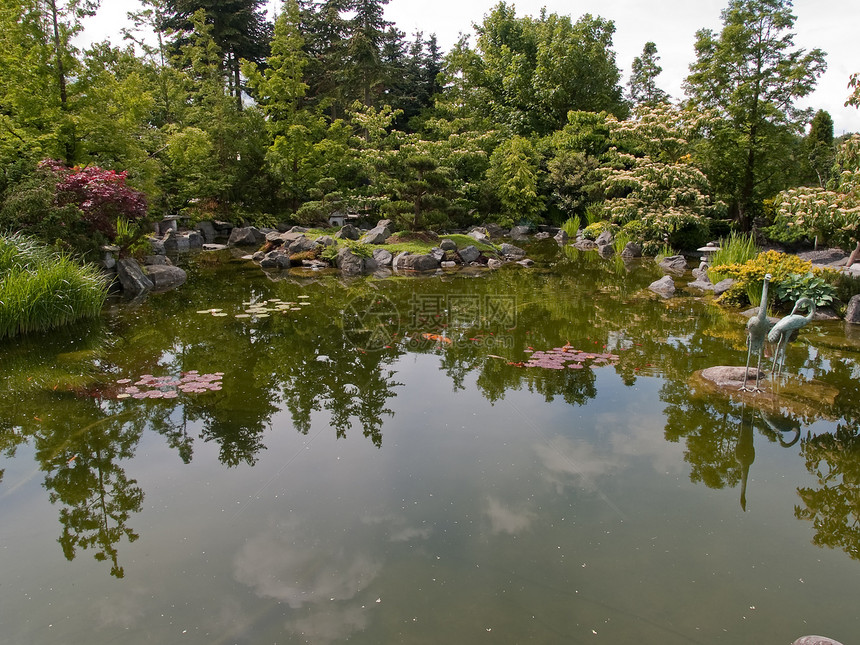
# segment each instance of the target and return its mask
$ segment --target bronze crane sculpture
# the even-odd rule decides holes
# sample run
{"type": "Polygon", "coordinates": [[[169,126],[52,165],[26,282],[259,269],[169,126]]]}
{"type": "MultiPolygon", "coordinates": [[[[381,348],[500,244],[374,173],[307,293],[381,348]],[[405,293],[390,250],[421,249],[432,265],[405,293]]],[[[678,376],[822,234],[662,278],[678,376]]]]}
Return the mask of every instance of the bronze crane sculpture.
{"type": "Polygon", "coordinates": [[[771,325],[767,316],[768,285],[772,277],[769,273],[764,276],[759,312],[749,320],[746,327],[748,351],[743,383],[739,391],[760,392],[759,383],[761,361],[765,339],[768,335],[771,325]],[[751,388],[747,388],[748,372],[751,356],[754,351],[757,356],[757,365],[755,385],[751,388]]]}
{"type": "Polygon", "coordinates": [[[774,354],[774,361],[771,374],[775,369],[778,377],[781,372],[785,359],[785,352],[787,344],[796,338],[798,330],[808,324],[812,319],[816,311],[815,301],[805,297],[799,299],[794,306],[791,313],[776,323],[767,336],[769,342],[777,344],[774,354]],[[808,313],[805,317],[796,312],[803,307],[808,307],[808,313]]]}

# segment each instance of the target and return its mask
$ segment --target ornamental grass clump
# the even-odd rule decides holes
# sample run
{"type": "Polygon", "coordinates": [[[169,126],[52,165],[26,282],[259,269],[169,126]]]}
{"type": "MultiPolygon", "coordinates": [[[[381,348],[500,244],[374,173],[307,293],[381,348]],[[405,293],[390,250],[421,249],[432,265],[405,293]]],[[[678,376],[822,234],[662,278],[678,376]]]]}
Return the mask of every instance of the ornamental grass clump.
{"type": "Polygon", "coordinates": [[[724,265],[742,264],[755,258],[760,253],[760,249],[755,243],[754,235],[732,232],[729,237],[720,240],[718,251],[714,252],[710,259],[711,268],[708,274],[714,285],[729,276],[716,269],[724,265]]]}
{"type": "Polygon", "coordinates": [[[714,265],[711,271],[735,279],[736,283],[718,299],[720,303],[741,306],[747,303],[755,304],[760,301],[763,278],[768,273],[772,275],[771,284],[776,294],[779,289],[779,285],[795,275],[811,274],[815,276],[826,274],[825,270],[795,256],[771,250],[758,254],[755,258],[743,263],[735,263],[724,265],[714,265]]]}
{"type": "Polygon", "coordinates": [[[54,251],[30,238],[19,234],[0,235],[0,339],[27,333],[52,329],[75,321],[79,319],[98,315],[107,294],[107,289],[96,268],[91,265],[81,265],[71,256],[54,251]]]}

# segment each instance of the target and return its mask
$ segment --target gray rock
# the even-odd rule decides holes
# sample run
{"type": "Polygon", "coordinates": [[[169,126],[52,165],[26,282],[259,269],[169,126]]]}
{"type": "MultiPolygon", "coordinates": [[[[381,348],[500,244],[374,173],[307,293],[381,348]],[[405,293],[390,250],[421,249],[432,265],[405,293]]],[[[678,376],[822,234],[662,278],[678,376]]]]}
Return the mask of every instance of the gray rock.
{"type": "Polygon", "coordinates": [[[528,239],[530,230],[528,226],[514,226],[510,231],[509,235],[513,240],[518,241],[523,241],[528,239]]]}
{"type": "Polygon", "coordinates": [[[198,249],[202,248],[204,241],[204,237],[197,231],[190,231],[185,234],[187,238],[189,243],[189,247],[193,249],[198,249]]]}
{"type": "Polygon", "coordinates": [[[686,272],[687,268],[687,263],[686,258],[682,255],[665,257],[658,265],[665,271],[675,274],[680,275],[686,272]]]}
{"type": "Polygon", "coordinates": [[[452,261],[441,261],[440,266],[444,269],[452,269],[457,268],[458,264],[456,262],[452,261]]]}
{"type": "Polygon", "coordinates": [[[536,240],[540,240],[549,239],[551,236],[549,232],[540,232],[536,234],[535,233],[534,239],[536,240]]]}
{"type": "Polygon", "coordinates": [[[485,230],[486,230],[488,235],[492,238],[500,238],[506,235],[507,231],[499,225],[495,223],[489,223],[484,225],[485,230]]]}
{"type": "Polygon", "coordinates": [[[459,250],[458,253],[460,257],[464,264],[469,264],[477,260],[480,256],[480,252],[474,245],[471,245],[459,250]]]}
{"type": "Polygon", "coordinates": [[[293,233],[303,233],[301,234],[307,233],[309,229],[305,227],[299,226],[294,226],[290,228],[288,232],[293,233]]]}
{"type": "Polygon", "coordinates": [[[143,271],[137,261],[131,258],[122,258],[117,261],[117,270],[118,278],[123,289],[126,293],[132,296],[136,296],[147,292],[153,289],[154,285],[152,281],[143,271]]]}
{"type": "Polygon", "coordinates": [[[452,240],[448,239],[443,239],[440,243],[440,248],[445,251],[456,251],[457,247],[456,243],[452,240]]]}
{"type": "Polygon", "coordinates": [[[166,252],[163,241],[159,238],[155,237],[149,237],[148,240],[150,244],[153,254],[160,255],[164,255],[166,252]]]}
{"type": "Polygon", "coordinates": [[[468,236],[471,237],[477,241],[485,242],[489,242],[489,237],[488,232],[483,228],[477,227],[468,233],[468,236]]]}
{"type": "MultiPolygon", "coordinates": [[[[756,369],[752,367],[748,368],[741,366],[715,366],[702,370],[700,374],[702,378],[713,383],[718,386],[736,390],[743,385],[745,371],[747,374],[747,380],[754,382],[756,378],[756,369]]],[[[758,376],[760,382],[766,378],[765,371],[759,371],[758,376]]]]}
{"type": "Polygon", "coordinates": [[[186,282],[187,276],[186,272],[182,269],[178,267],[170,265],[150,265],[145,268],[145,272],[147,276],[153,283],[153,290],[157,292],[163,292],[180,286],[186,282]]]}
{"type": "Polygon", "coordinates": [[[507,258],[516,259],[520,259],[525,257],[525,251],[521,248],[518,247],[511,244],[503,243],[500,249],[503,256],[507,258]]]}
{"type": "Polygon", "coordinates": [[[260,261],[261,268],[277,268],[281,269],[290,267],[291,264],[289,256],[282,250],[278,249],[279,250],[274,250],[266,254],[260,261]]]}
{"type": "Polygon", "coordinates": [[[430,250],[429,254],[440,262],[444,260],[446,252],[439,247],[435,247],[430,250]]]}
{"type": "Polygon", "coordinates": [[[317,242],[303,235],[289,245],[289,253],[291,254],[302,253],[314,250],[317,246],[317,242]]]}
{"type": "Polygon", "coordinates": [[[167,256],[163,255],[151,255],[145,257],[143,261],[144,266],[172,266],[173,264],[171,260],[167,256]]]}
{"type": "Polygon", "coordinates": [[[274,231],[266,234],[266,242],[270,244],[274,244],[275,246],[279,246],[283,244],[285,240],[282,236],[282,232],[274,231]]]}
{"type": "Polygon", "coordinates": [[[848,257],[847,253],[837,248],[831,248],[829,249],[823,249],[815,251],[810,251],[798,253],[797,257],[803,260],[811,261],[815,265],[844,265],[848,257]]]}
{"type": "Polygon", "coordinates": [[[698,279],[694,281],[687,284],[686,287],[692,289],[696,289],[704,291],[714,291],[714,285],[710,281],[698,279]]]}
{"type": "Polygon", "coordinates": [[[554,239],[560,244],[566,244],[569,239],[567,232],[561,229],[555,234],[554,239]]]}
{"type": "Polygon", "coordinates": [[[714,285],[714,294],[717,296],[721,295],[727,291],[735,284],[735,280],[731,278],[727,278],[714,285]]]}
{"type": "Polygon", "coordinates": [[[579,240],[572,245],[579,250],[586,251],[597,249],[597,245],[594,241],[586,239],[582,239],[584,240],[579,240]]]}
{"type": "Polygon", "coordinates": [[[609,230],[605,230],[598,235],[595,242],[599,247],[606,244],[612,244],[614,240],[614,236],[612,234],[609,230]]]}
{"type": "Polygon", "coordinates": [[[849,301],[846,312],[845,321],[852,324],[860,324],[860,294],[853,296],[849,301]]]}
{"type": "Polygon", "coordinates": [[[496,258],[489,258],[487,263],[487,267],[491,269],[496,269],[502,266],[503,264],[504,263],[500,260],[496,258]]]}
{"type": "Polygon", "coordinates": [[[386,249],[382,248],[378,248],[373,250],[373,257],[379,266],[383,267],[387,267],[391,266],[393,259],[393,254],[386,249]]]}
{"type": "Polygon", "coordinates": [[[604,258],[608,258],[612,257],[615,253],[615,249],[613,244],[598,244],[597,249],[599,255],[604,258]]]}
{"type": "Polygon", "coordinates": [[[711,284],[707,269],[700,267],[692,269],[692,274],[696,281],[698,281],[706,283],[711,284]]]}
{"type": "Polygon", "coordinates": [[[197,224],[197,228],[200,232],[204,239],[204,243],[213,243],[217,236],[216,230],[212,221],[202,221],[197,224]]]}
{"type": "Polygon", "coordinates": [[[329,236],[322,236],[316,239],[316,243],[323,246],[328,247],[336,244],[333,238],[329,236]]]}
{"type": "Polygon", "coordinates": [[[344,247],[339,250],[336,260],[337,267],[341,270],[344,275],[358,275],[364,272],[365,268],[365,258],[354,254],[350,248],[344,247]]]}
{"type": "Polygon", "coordinates": [[[219,235],[229,235],[233,228],[234,228],[234,224],[230,222],[215,220],[213,220],[212,223],[215,229],[219,235]]]}
{"type": "Polygon", "coordinates": [[[386,227],[381,227],[377,226],[361,236],[360,241],[366,244],[384,244],[387,239],[391,236],[391,231],[386,227]]]}
{"type": "Polygon", "coordinates": [[[669,298],[673,296],[675,292],[675,285],[673,279],[669,276],[664,276],[664,277],[650,284],[648,288],[659,295],[664,298],[669,298]]]}
{"type": "Polygon", "coordinates": [[[265,258],[267,254],[263,251],[258,251],[256,252],[250,256],[252,260],[256,262],[260,262],[265,258]]]}
{"type": "Polygon", "coordinates": [[[624,258],[638,258],[642,256],[642,250],[640,245],[634,242],[628,242],[625,246],[620,255],[624,258]]]}
{"type": "Polygon", "coordinates": [[[524,258],[524,259],[518,261],[517,264],[528,268],[534,266],[534,261],[528,258],[524,258]]]}
{"type": "Polygon", "coordinates": [[[389,230],[393,229],[393,224],[392,220],[388,219],[382,219],[377,222],[376,227],[377,228],[388,228],[389,230]]]}
{"type": "Polygon", "coordinates": [[[228,246],[258,246],[264,243],[266,238],[264,233],[255,227],[232,228],[228,241],[228,246]]]}
{"type": "Polygon", "coordinates": [[[334,234],[334,239],[339,239],[358,240],[361,234],[357,228],[351,224],[345,224],[341,229],[334,234]]]}
{"type": "Polygon", "coordinates": [[[212,244],[203,243],[202,250],[207,251],[218,251],[223,250],[229,248],[224,244],[210,243],[212,244]]]}
{"type": "Polygon", "coordinates": [[[399,254],[395,259],[392,267],[396,270],[431,271],[440,268],[440,262],[430,255],[399,254]]]}
{"type": "Polygon", "coordinates": [[[163,244],[166,252],[184,252],[190,250],[190,246],[188,238],[186,236],[178,234],[175,230],[169,229],[163,238],[163,244]]]}
{"type": "Polygon", "coordinates": [[[810,635],[801,637],[795,640],[791,645],[842,645],[842,644],[830,638],[814,635],[810,635]]]}

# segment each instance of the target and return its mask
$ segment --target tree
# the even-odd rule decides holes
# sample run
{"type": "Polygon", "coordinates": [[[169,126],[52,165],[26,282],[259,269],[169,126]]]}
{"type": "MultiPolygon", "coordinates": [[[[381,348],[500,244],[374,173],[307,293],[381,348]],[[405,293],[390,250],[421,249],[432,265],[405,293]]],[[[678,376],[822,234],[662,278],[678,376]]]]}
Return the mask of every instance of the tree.
{"type": "Polygon", "coordinates": [[[825,71],[824,52],[816,48],[809,52],[794,47],[792,30],[796,18],[791,12],[791,0],[732,0],[722,14],[723,29],[718,35],[705,28],[697,33],[696,56],[684,85],[690,105],[712,110],[718,118],[703,148],[709,178],[728,201],[738,223],[745,229],[749,228],[763,198],[787,186],[786,180],[796,161],[786,154],[792,139],[801,133],[810,116],[810,111],[797,109],[792,101],[807,95],[813,90],[816,80],[825,71]]]}
{"type": "Polygon", "coordinates": [[[384,5],[388,4],[389,0],[352,0],[350,8],[355,14],[349,23],[349,35],[347,45],[347,55],[348,73],[346,81],[350,89],[350,96],[359,100],[366,106],[376,105],[375,96],[383,80],[383,66],[381,58],[381,52],[387,30],[390,25],[383,17],[384,5]]]}
{"type": "Polygon", "coordinates": [[[827,183],[834,160],[835,155],[833,129],[833,122],[829,112],[820,109],[813,118],[808,135],[804,140],[810,171],[808,179],[813,181],[823,188],[827,183]]]}
{"type": "Polygon", "coordinates": [[[500,144],[490,157],[490,166],[487,172],[487,178],[498,197],[501,205],[503,226],[508,226],[520,221],[536,221],[544,208],[544,199],[538,192],[541,179],[541,171],[539,165],[539,158],[534,146],[530,140],[520,136],[514,136],[500,144]]]}
{"type": "Polygon", "coordinates": [[[660,58],[657,54],[657,48],[655,43],[649,41],[644,46],[641,56],[635,57],[632,64],[631,75],[628,85],[629,93],[631,100],[636,106],[643,105],[654,106],[660,103],[668,101],[669,97],[667,93],[656,86],[656,77],[662,72],[662,68],[657,64],[660,58]]]}

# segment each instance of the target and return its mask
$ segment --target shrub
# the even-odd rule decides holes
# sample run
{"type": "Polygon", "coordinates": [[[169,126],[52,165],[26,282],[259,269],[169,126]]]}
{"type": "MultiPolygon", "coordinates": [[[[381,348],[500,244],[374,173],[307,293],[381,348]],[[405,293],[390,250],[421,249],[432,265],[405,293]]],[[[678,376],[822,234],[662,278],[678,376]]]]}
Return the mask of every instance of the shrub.
{"type": "Polygon", "coordinates": [[[780,284],[793,274],[804,275],[808,273],[818,276],[824,271],[819,267],[814,267],[811,262],[801,259],[796,256],[771,250],[759,254],[755,258],[743,263],[734,263],[726,265],[714,265],[709,273],[733,278],[737,281],[733,287],[719,298],[719,302],[740,306],[747,302],[753,303],[760,298],[763,279],[766,274],[771,274],[771,284],[774,291],[778,290],[780,284]]]}
{"type": "Polygon", "coordinates": [[[29,237],[18,234],[0,235],[0,339],[30,332],[52,329],[85,317],[93,317],[99,314],[108,290],[97,269],[91,265],[81,265],[70,255],[57,252],[29,237]]]}
{"type": "Polygon", "coordinates": [[[609,221],[598,221],[587,225],[583,231],[583,235],[586,239],[595,240],[602,233],[607,230],[611,231],[615,228],[609,221]]]}
{"type": "Polygon", "coordinates": [[[834,304],[836,292],[835,286],[823,278],[809,271],[805,274],[792,274],[786,277],[777,285],[775,290],[777,301],[793,303],[803,297],[811,298],[818,307],[830,306],[834,304]]]}
{"type": "Polygon", "coordinates": [[[720,272],[713,267],[735,264],[742,264],[755,258],[760,251],[752,234],[745,234],[732,232],[729,237],[720,240],[719,250],[714,253],[710,259],[711,269],[708,274],[714,284],[724,279],[728,276],[720,272]]]}

